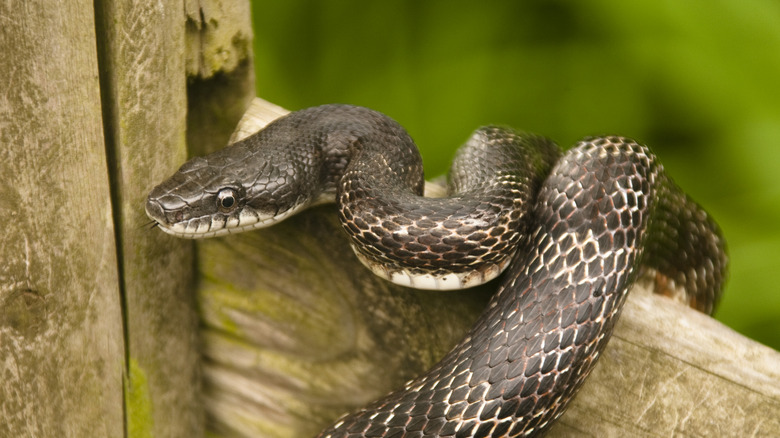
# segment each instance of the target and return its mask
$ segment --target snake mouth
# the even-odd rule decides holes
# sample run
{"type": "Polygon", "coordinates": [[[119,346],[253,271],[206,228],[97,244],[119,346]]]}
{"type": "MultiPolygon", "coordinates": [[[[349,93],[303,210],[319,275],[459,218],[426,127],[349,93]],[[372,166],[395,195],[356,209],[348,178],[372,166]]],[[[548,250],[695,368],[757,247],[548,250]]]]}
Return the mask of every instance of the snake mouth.
{"type": "Polygon", "coordinates": [[[159,200],[149,197],[145,205],[145,211],[148,217],[154,222],[156,227],[166,233],[180,238],[195,239],[211,237],[229,233],[231,231],[225,227],[226,220],[217,221],[215,215],[210,215],[182,220],[183,215],[181,209],[173,210],[168,210],[164,208],[159,200]]]}
{"type": "Polygon", "coordinates": [[[285,219],[303,209],[307,205],[299,204],[285,211],[272,215],[264,214],[250,208],[244,208],[234,214],[228,215],[218,213],[182,220],[171,221],[170,216],[179,219],[176,212],[167,212],[156,200],[148,199],[146,205],[147,216],[155,222],[156,226],[164,232],[175,237],[190,239],[201,239],[234,234],[267,227],[285,219]]]}

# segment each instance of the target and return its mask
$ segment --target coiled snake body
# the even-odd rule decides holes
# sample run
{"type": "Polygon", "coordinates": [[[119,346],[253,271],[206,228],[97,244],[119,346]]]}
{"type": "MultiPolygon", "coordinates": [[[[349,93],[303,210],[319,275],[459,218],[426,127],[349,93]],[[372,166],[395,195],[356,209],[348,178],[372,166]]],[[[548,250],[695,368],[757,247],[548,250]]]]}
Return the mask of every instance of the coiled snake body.
{"type": "Polygon", "coordinates": [[[727,264],[724,241],[715,222],[672,183],[648,148],[621,137],[584,139],[563,156],[551,141],[498,127],[480,128],[458,152],[449,175],[450,197],[438,199],[421,197],[424,182],[421,160],[411,137],[391,118],[369,109],[344,105],[327,105],[290,113],[256,134],[204,158],[195,158],[150,193],[145,211],[166,232],[186,238],[210,237],[266,226],[323,199],[337,200],[341,222],[359,259],[374,272],[394,282],[418,288],[445,289],[468,287],[490,280],[508,267],[492,300],[469,334],[434,368],[401,389],[342,419],[321,433],[322,437],[508,437],[541,435],[563,411],[584,380],[608,340],[628,290],[640,270],[653,269],[671,289],[684,290],[689,305],[711,313],[721,291],[727,264]]]}

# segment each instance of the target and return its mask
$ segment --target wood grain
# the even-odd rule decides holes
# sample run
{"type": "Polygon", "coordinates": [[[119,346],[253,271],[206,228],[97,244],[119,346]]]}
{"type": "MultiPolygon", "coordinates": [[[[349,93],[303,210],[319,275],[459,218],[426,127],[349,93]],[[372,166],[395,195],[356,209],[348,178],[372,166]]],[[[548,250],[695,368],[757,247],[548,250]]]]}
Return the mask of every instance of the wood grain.
{"type": "Polygon", "coordinates": [[[121,269],[127,343],[127,402],[126,409],[128,432],[131,436],[200,436],[203,432],[203,419],[200,401],[200,375],[192,265],[193,248],[191,242],[161,236],[144,226],[148,222],[143,208],[148,191],[177,168],[187,157],[185,138],[187,104],[186,94],[184,10],[180,1],[169,0],[157,2],[111,0],[98,3],[99,47],[106,133],[110,158],[121,269]]]}
{"type": "Polygon", "coordinates": [[[4,47],[0,73],[0,202],[0,336],[0,437],[123,437],[123,389],[124,349],[120,292],[106,155],[102,129],[93,1],[52,2],[41,0],[19,0],[0,3],[0,47],[4,47]]]}
{"type": "Polygon", "coordinates": [[[0,8],[0,45],[5,49],[0,92],[0,220],[0,337],[0,436],[68,437],[72,436],[195,437],[204,435],[198,325],[194,289],[194,245],[150,230],[143,201],[151,187],[169,175],[187,158],[188,123],[220,133],[223,145],[253,92],[248,0],[198,0],[145,2],[137,0],[51,2],[35,1],[6,1],[0,8]],[[195,83],[219,99],[208,104],[210,118],[205,115],[203,93],[192,92],[195,83]],[[202,120],[188,120],[187,114],[202,114],[202,120]]]}

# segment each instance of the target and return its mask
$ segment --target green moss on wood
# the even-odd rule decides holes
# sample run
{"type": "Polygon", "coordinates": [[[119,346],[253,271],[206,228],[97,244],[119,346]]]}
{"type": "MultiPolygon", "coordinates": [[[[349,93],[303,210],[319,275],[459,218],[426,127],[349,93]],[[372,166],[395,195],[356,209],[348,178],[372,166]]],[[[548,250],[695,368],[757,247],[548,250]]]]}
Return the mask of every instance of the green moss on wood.
{"type": "Polygon", "coordinates": [[[137,361],[131,357],[129,360],[129,374],[125,379],[125,401],[127,409],[127,436],[135,438],[151,438],[153,421],[152,414],[152,406],[146,374],[137,361]]]}

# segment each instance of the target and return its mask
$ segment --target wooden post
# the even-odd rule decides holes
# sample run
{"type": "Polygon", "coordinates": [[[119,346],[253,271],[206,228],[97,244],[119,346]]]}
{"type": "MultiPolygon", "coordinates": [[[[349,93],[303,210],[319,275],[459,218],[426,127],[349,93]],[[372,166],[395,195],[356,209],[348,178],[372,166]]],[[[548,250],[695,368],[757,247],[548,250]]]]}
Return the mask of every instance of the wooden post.
{"type": "Polygon", "coordinates": [[[48,437],[123,436],[123,393],[124,347],[120,287],[101,109],[93,1],[52,2],[41,0],[20,0],[0,3],[0,47],[4,47],[0,73],[0,139],[0,335],[0,437],[48,437]]]}
{"type": "Polygon", "coordinates": [[[147,221],[143,208],[147,189],[186,159],[185,131],[186,127],[185,14],[180,1],[147,2],[128,0],[107,0],[96,3],[101,64],[101,81],[104,106],[104,121],[110,158],[114,200],[114,210],[125,315],[127,380],[126,409],[129,436],[198,436],[202,434],[203,424],[200,403],[199,360],[196,335],[197,319],[192,292],[192,242],[162,238],[143,226],[147,221]]]}
{"type": "Polygon", "coordinates": [[[6,49],[0,75],[4,79],[0,101],[0,218],[3,222],[0,237],[0,436],[63,436],[196,437],[204,435],[197,312],[195,304],[193,243],[169,238],[149,228],[143,201],[151,187],[174,171],[187,157],[187,110],[204,106],[199,94],[189,95],[187,85],[213,77],[233,77],[230,96],[208,88],[221,99],[211,107],[223,118],[197,122],[200,129],[222,130],[222,145],[252,94],[250,4],[245,0],[208,0],[164,1],[116,0],[54,2],[29,0],[5,2],[0,8],[0,45],[6,49]],[[228,107],[236,116],[223,116],[228,107]]]}
{"type": "MultiPolygon", "coordinates": [[[[487,285],[476,290],[441,293],[400,288],[372,275],[357,262],[344,237],[332,205],[323,205],[267,229],[203,241],[198,244],[199,298],[203,321],[205,400],[211,432],[223,437],[309,437],[340,415],[397,388],[439,359],[468,329],[483,308],[495,285],[487,285]]],[[[635,285],[612,339],[579,395],[548,436],[554,437],[611,436],[780,436],[780,353],[744,337],[707,316],[649,292],[648,282],[635,285]]],[[[240,124],[233,141],[250,134],[287,111],[258,99],[240,124]]]]}
{"type": "MultiPolygon", "coordinates": [[[[187,82],[199,83],[217,74],[228,75],[250,63],[251,33],[248,1],[185,1],[148,2],[133,0],[107,0],[98,4],[101,64],[106,129],[111,157],[120,258],[125,305],[127,341],[127,419],[130,436],[201,436],[204,431],[201,391],[198,321],[193,290],[193,243],[167,236],[143,226],[149,222],[143,208],[147,194],[154,185],[174,172],[187,158],[188,109],[198,114],[204,100],[188,94],[187,82]]],[[[198,129],[219,129],[214,120],[196,124],[198,129]]],[[[232,126],[239,116],[217,120],[232,126]]],[[[222,108],[241,98],[221,99],[222,108]]],[[[249,97],[254,93],[251,88],[242,92],[249,97]]]]}

